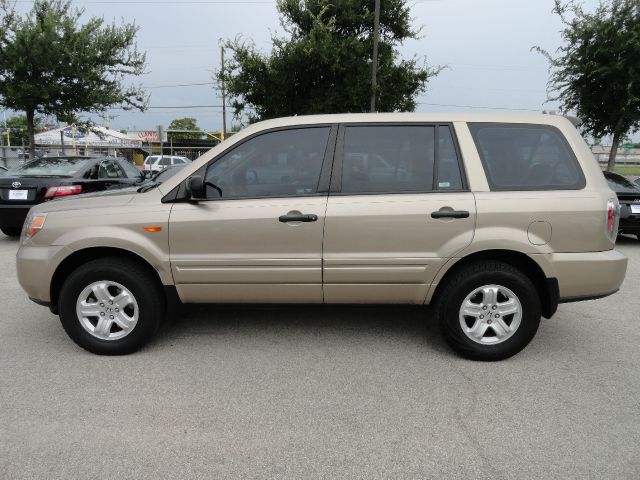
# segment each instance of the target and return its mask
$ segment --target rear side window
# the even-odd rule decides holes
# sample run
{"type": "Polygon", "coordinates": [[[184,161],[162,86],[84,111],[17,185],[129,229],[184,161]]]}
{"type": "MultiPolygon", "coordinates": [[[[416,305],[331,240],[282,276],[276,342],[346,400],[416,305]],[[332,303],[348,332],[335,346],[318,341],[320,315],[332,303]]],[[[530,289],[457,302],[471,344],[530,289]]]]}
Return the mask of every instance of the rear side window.
{"type": "Polygon", "coordinates": [[[381,125],[377,126],[346,126],[345,131],[342,171],[342,193],[401,193],[458,190],[463,189],[463,182],[453,137],[449,127],[445,125],[381,125]]]}
{"type": "Polygon", "coordinates": [[[585,180],[576,157],[561,132],[554,127],[546,125],[522,124],[470,123],[469,127],[484,167],[488,182],[492,190],[556,190],[585,188],[585,180]]]}

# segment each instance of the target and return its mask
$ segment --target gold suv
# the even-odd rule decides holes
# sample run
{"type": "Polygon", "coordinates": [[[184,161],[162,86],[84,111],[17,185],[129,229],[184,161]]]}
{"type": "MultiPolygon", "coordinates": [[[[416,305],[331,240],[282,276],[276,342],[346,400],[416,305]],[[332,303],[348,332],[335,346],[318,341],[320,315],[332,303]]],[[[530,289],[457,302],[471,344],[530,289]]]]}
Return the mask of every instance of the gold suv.
{"type": "Polygon", "coordinates": [[[123,354],[135,351],[152,338],[161,322],[180,303],[432,304],[446,340],[458,353],[472,359],[497,360],[516,354],[533,339],[541,317],[551,318],[560,303],[602,297],[617,292],[625,276],[627,258],[614,249],[620,207],[587,146],[568,118],[549,115],[425,114],[347,114],[277,119],[254,124],[220,144],[163,183],[52,201],[32,208],[25,225],[17,258],[18,279],[30,298],[56,312],[69,336],[83,348],[98,354],[123,354]]]}

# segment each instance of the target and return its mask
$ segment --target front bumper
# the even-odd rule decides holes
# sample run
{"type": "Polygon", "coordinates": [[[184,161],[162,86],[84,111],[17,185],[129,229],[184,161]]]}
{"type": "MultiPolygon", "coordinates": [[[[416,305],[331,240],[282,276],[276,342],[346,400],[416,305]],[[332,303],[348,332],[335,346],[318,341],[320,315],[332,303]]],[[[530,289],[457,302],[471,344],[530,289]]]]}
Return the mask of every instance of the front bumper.
{"type": "Polygon", "coordinates": [[[64,258],[72,252],[67,247],[61,246],[36,246],[27,244],[20,246],[16,256],[16,265],[18,281],[29,297],[37,303],[45,305],[50,303],[51,280],[55,271],[64,258]]]}
{"type": "Polygon", "coordinates": [[[0,227],[17,227],[22,228],[29,211],[34,205],[14,205],[2,204],[0,207],[0,227]]]}

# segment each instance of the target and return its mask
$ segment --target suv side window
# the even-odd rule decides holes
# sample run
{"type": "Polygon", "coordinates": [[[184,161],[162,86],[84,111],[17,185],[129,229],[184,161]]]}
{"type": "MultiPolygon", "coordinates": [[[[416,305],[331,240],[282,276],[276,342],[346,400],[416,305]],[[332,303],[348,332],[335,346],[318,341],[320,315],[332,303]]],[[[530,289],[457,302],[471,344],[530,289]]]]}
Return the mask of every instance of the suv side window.
{"type": "Polygon", "coordinates": [[[447,126],[441,125],[437,127],[438,142],[436,155],[437,157],[437,167],[436,182],[434,188],[439,191],[463,190],[463,185],[462,174],[459,160],[451,129],[447,126]]]}
{"type": "Polygon", "coordinates": [[[422,192],[432,191],[433,181],[435,150],[435,126],[418,126],[399,125],[395,126],[345,126],[343,162],[342,167],[342,193],[375,193],[422,192]]]}
{"type": "MultiPolygon", "coordinates": [[[[269,132],[250,139],[225,154],[208,167],[206,181],[214,184],[220,188],[224,199],[266,197],[298,196],[315,194],[330,132],[330,127],[312,127],[269,132]]],[[[207,185],[207,198],[220,198],[220,192],[207,185]]]]}
{"type": "Polygon", "coordinates": [[[163,166],[167,166],[171,165],[171,157],[165,156],[163,156],[160,160],[158,164],[158,165],[163,166]]]}
{"type": "Polygon", "coordinates": [[[566,140],[558,129],[549,125],[481,123],[468,124],[482,162],[491,190],[555,190],[584,188],[586,182],[576,158],[566,140]]]}

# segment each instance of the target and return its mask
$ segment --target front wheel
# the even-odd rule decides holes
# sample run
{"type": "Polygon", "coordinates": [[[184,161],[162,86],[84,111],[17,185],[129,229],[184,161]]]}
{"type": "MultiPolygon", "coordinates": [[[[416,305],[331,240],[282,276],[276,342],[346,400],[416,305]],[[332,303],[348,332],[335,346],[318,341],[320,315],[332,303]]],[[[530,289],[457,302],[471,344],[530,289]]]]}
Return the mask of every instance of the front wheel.
{"type": "Polygon", "coordinates": [[[453,275],[442,287],[440,296],[436,302],[436,317],[440,324],[445,340],[457,352],[468,359],[491,361],[500,360],[513,356],[525,347],[534,337],[540,323],[541,309],[538,291],[528,277],[511,265],[496,261],[485,261],[468,265],[453,275]]]}
{"type": "Polygon", "coordinates": [[[127,259],[116,257],[93,260],[81,266],[70,274],[61,289],[59,297],[59,313],[62,325],[69,336],[81,347],[93,353],[107,355],[118,355],[131,353],[141,348],[154,336],[164,315],[165,301],[162,290],[157,278],[148,269],[127,259]]]}

